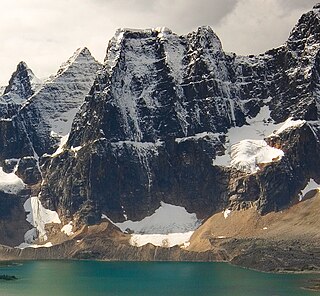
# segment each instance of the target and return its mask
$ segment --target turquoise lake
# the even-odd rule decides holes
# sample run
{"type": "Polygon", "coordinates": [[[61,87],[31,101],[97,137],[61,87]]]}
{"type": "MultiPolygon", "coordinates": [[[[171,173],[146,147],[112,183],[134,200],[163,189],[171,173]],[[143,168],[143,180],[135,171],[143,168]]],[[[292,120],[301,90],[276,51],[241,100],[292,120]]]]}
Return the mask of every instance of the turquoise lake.
{"type": "Polygon", "coordinates": [[[185,296],[192,295],[250,296],[301,295],[320,295],[320,292],[313,292],[301,289],[301,286],[305,286],[308,279],[319,278],[319,275],[277,274],[262,273],[233,266],[223,263],[178,263],[154,262],[150,263],[132,262],[67,261],[28,261],[8,266],[0,266],[0,274],[16,275],[19,280],[11,281],[0,280],[0,296],[7,296],[59,296],[69,295],[82,296],[111,295],[128,295],[132,296],[139,295],[181,295],[185,296]]]}

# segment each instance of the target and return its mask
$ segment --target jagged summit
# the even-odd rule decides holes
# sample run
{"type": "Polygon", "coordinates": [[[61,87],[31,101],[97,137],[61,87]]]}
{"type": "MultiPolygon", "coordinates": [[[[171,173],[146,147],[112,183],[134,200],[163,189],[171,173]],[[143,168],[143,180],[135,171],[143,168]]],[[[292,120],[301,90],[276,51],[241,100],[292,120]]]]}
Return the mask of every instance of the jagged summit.
{"type": "MultiPolygon", "coordinates": [[[[54,145],[57,144],[62,136],[66,136],[70,131],[73,118],[78,109],[82,104],[92,85],[97,72],[100,68],[100,64],[94,59],[87,48],[82,48],[77,50],[73,56],[65,63],[61,66],[56,75],[49,77],[35,93],[31,92],[26,95],[22,107],[18,108],[10,119],[10,121],[4,122],[0,122],[0,135],[9,129],[12,131],[9,135],[5,134],[3,142],[0,146],[0,158],[16,158],[29,155],[38,157],[45,153],[54,151],[54,145]]],[[[12,81],[17,81],[18,88],[22,88],[20,77],[25,78],[28,86],[32,84],[28,80],[32,72],[27,69],[25,64],[21,63],[12,81]]]]}
{"type": "Polygon", "coordinates": [[[87,48],[79,48],[68,61],[61,66],[56,75],[51,77],[34,96],[29,99],[27,104],[21,109],[20,113],[29,127],[28,131],[33,139],[37,139],[36,149],[41,156],[52,144],[58,138],[66,135],[70,132],[71,126],[74,116],[83,102],[91,87],[97,72],[100,68],[100,64],[95,60],[87,48]],[[36,115],[37,121],[33,120],[36,115]],[[37,123],[40,119],[41,124],[37,123]]]}
{"type": "Polygon", "coordinates": [[[313,10],[319,10],[320,8],[320,3],[318,3],[313,6],[313,10]]]}
{"type": "Polygon", "coordinates": [[[209,26],[200,26],[196,31],[189,34],[189,36],[195,35],[198,40],[199,44],[204,48],[209,48],[214,51],[218,51],[218,52],[222,51],[222,46],[221,41],[218,36],[214,33],[213,29],[209,26]]]}
{"type": "Polygon", "coordinates": [[[215,94],[213,89],[207,93],[199,94],[202,99],[196,100],[188,94],[194,92],[194,84],[201,82],[205,76],[209,79],[213,79],[219,84],[229,81],[227,66],[227,56],[223,53],[220,40],[209,26],[204,26],[186,36],[180,36],[167,29],[149,29],[145,30],[119,29],[109,43],[104,64],[104,72],[100,73],[95,85],[99,90],[105,89],[106,97],[100,99],[106,102],[105,108],[111,108],[115,109],[107,119],[108,123],[102,122],[99,128],[92,122],[92,118],[80,119],[91,123],[93,129],[97,128],[97,132],[89,133],[89,137],[96,136],[102,129],[105,136],[113,140],[154,141],[163,137],[169,137],[173,135],[184,136],[209,130],[214,132],[234,124],[243,124],[243,116],[238,112],[234,112],[227,94],[227,84],[220,94],[215,94]],[[224,108],[220,111],[211,102],[213,96],[224,108]],[[202,97],[207,95],[207,101],[202,97]],[[222,115],[228,112],[228,116],[222,115]]]}
{"type": "Polygon", "coordinates": [[[34,94],[41,85],[41,80],[36,77],[31,69],[27,65],[26,63],[22,61],[17,66],[16,71],[12,75],[8,85],[5,89],[3,94],[3,98],[6,102],[10,103],[21,104],[28,98],[34,94]]]}
{"type": "Polygon", "coordinates": [[[290,33],[289,38],[287,43],[289,47],[300,55],[304,52],[309,52],[313,50],[319,50],[318,46],[320,42],[320,4],[317,4],[312,10],[302,15],[297,24],[290,33]]]}
{"type": "Polygon", "coordinates": [[[58,73],[49,79],[53,79],[60,75],[67,70],[68,70],[69,67],[78,63],[82,63],[86,60],[90,61],[94,59],[91,53],[87,47],[80,47],[82,48],[78,48],[74,53],[66,62],[62,64],[57,72],[58,73]]]}

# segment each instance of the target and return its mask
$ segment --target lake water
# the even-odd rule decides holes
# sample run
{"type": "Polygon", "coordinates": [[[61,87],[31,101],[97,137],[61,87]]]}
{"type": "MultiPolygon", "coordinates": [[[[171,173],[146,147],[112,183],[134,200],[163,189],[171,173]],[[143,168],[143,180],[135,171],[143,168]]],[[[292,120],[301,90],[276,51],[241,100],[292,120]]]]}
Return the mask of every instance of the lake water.
{"type": "Polygon", "coordinates": [[[0,296],[65,296],[69,295],[82,296],[113,295],[121,296],[150,295],[154,296],[189,295],[242,296],[309,295],[320,295],[320,293],[303,290],[299,287],[304,286],[306,280],[318,276],[310,275],[276,274],[261,273],[236,267],[223,263],[174,263],[108,262],[86,261],[29,261],[10,266],[0,266],[0,274],[16,275],[19,280],[11,281],[0,280],[0,296]]]}

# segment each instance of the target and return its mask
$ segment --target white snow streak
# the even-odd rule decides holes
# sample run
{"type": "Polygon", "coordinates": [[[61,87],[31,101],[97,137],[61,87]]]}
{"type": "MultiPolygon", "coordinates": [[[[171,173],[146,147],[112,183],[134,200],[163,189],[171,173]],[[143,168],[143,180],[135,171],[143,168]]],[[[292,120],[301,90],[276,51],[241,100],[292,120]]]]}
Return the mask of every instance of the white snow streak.
{"type": "Polygon", "coordinates": [[[320,191],[320,184],[317,183],[314,179],[310,178],[309,182],[307,184],[303,190],[302,190],[300,195],[299,197],[299,201],[302,201],[306,194],[311,191],[314,190],[320,191]]]}
{"type": "Polygon", "coordinates": [[[51,223],[56,223],[60,224],[61,222],[57,213],[57,212],[46,209],[42,206],[40,201],[38,197],[31,197],[24,203],[24,207],[25,211],[29,213],[26,219],[29,223],[35,227],[38,233],[38,237],[39,241],[46,241],[47,239],[45,228],[45,225],[51,223]]]}
{"type": "Polygon", "coordinates": [[[229,217],[228,216],[231,214],[231,210],[229,209],[225,209],[227,210],[223,211],[223,214],[225,219],[229,217]]]}
{"type": "Polygon", "coordinates": [[[293,120],[291,116],[290,118],[287,119],[279,129],[273,134],[278,135],[284,131],[288,129],[300,127],[306,123],[306,121],[304,120],[293,120]]]}
{"type": "MultiPolygon", "coordinates": [[[[54,157],[60,154],[64,151],[64,147],[63,149],[64,146],[67,142],[69,135],[68,133],[67,135],[63,136],[60,138],[60,142],[59,146],[55,152],[50,156],[53,157],[54,157]]],[[[53,133],[55,132],[51,132],[51,136],[53,133]]]]}

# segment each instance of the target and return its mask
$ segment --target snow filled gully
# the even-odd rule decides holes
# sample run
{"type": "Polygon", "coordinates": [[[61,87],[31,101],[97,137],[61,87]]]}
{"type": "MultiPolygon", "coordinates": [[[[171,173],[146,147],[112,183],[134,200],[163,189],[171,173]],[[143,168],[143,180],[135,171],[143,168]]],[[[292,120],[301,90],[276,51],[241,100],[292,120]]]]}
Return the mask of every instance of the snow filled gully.
{"type": "Polygon", "coordinates": [[[53,243],[45,241],[48,239],[46,234],[45,225],[50,223],[54,223],[61,224],[61,222],[57,213],[57,212],[44,208],[41,203],[38,196],[34,196],[27,199],[24,205],[25,212],[28,213],[26,219],[33,227],[33,228],[27,231],[24,236],[25,241],[16,247],[22,249],[28,247],[38,248],[39,247],[51,247],[53,243]],[[39,242],[46,242],[45,244],[38,245],[33,243],[37,238],[39,242]]]}

